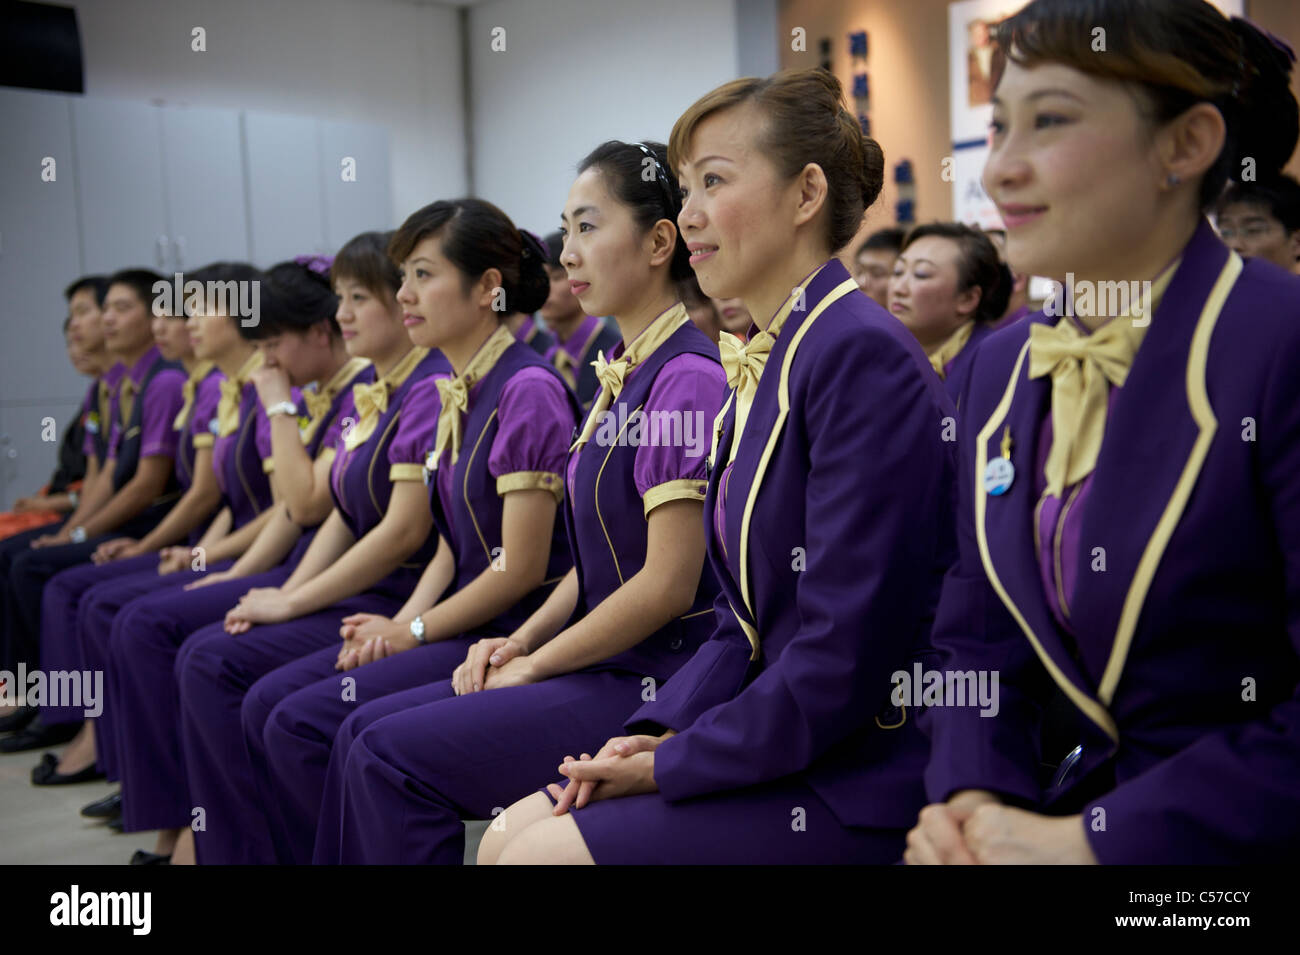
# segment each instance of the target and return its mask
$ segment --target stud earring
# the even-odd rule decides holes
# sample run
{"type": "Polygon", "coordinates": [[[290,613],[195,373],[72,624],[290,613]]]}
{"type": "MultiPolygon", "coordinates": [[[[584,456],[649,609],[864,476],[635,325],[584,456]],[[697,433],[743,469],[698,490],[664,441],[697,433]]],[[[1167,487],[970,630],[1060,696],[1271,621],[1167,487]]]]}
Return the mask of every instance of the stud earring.
{"type": "Polygon", "coordinates": [[[1166,178],[1166,185],[1171,188],[1181,184],[1181,179],[1176,173],[1169,173],[1166,178]]]}

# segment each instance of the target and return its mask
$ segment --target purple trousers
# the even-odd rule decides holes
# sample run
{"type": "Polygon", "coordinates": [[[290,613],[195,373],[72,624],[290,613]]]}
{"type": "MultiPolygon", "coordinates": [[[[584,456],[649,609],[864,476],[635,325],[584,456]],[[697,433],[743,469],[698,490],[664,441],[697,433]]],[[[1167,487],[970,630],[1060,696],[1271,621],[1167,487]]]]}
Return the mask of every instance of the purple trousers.
{"type": "Polygon", "coordinates": [[[345,760],[336,802],[327,797],[321,811],[315,857],[317,863],[461,864],[464,851],[464,819],[487,819],[557,776],[557,768],[565,756],[593,753],[611,737],[624,734],[623,721],[642,704],[642,676],[624,670],[573,673],[533,684],[450,697],[394,712],[397,697],[361,708],[336,738],[334,759],[345,760]]]}
{"type": "Polygon", "coordinates": [[[244,699],[241,716],[246,744],[263,797],[258,804],[267,814],[278,861],[286,865],[311,863],[323,795],[331,795],[341,779],[342,764],[331,757],[336,734],[350,740],[358,719],[453,696],[450,674],[464,661],[476,638],[461,637],[422,646],[345,672],[334,671],[338,644],[273,671],[254,684],[244,699]]]}
{"type": "MultiPolygon", "coordinates": [[[[158,554],[150,554],[100,565],[81,564],[58,573],[46,584],[42,594],[41,659],[44,670],[63,670],[98,669],[89,665],[83,647],[88,642],[106,641],[113,618],[125,604],[138,597],[183,586],[201,576],[189,570],[166,575],[157,574],[158,554]]],[[[75,722],[82,720],[82,708],[46,706],[42,708],[42,721],[52,724],[75,722]]]]}
{"type": "Polygon", "coordinates": [[[183,740],[187,785],[181,787],[191,801],[183,805],[203,810],[204,825],[195,828],[196,859],[202,864],[257,864],[277,861],[264,804],[270,797],[263,783],[265,770],[255,766],[245,743],[240,710],[249,689],[265,674],[310,654],[337,655],[340,644],[339,628],[342,618],[356,612],[390,616],[399,609],[402,601],[386,593],[366,593],[314,614],[281,623],[258,627],[238,636],[227,635],[218,623],[196,632],[175,662],[175,676],[181,702],[179,730],[183,740]]]}
{"type": "MultiPolygon", "coordinates": [[[[115,581],[133,597],[149,592],[151,582],[167,586],[168,580],[156,574],[157,556],[149,553],[136,558],[99,565],[91,563],[79,564],[56,573],[44,586],[41,599],[40,660],[44,671],[78,671],[86,668],[78,630],[81,602],[91,588],[106,581],[115,581]]],[[[46,705],[42,707],[42,721],[51,724],[79,722],[83,719],[82,708],[46,705]]]]}
{"type": "MultiPolygon", "coordinates": [[[[126,832],[188,826],[191,806],[186,791],[180,736],[180,709],[174,672],[178,651],[189,636],[205,624],[218,623],[250,588],[279,586],[292,571],[287,565],[264,573],[188,591],[173,589],[138,597],[126,604],[113,616],[107,642],[87,640],[83,648],[88,665],[97,665],[101,657],[107,672],[105,713],[113,713],[109,722],[96,725],[96,738],[100,756],[123,782],[123,821],[126,832]]],[[[103,632],[89,626],[85,633],[103,632]]],[[[92,601],[86,612],[91,613],[96,605],[92,601]]]]}

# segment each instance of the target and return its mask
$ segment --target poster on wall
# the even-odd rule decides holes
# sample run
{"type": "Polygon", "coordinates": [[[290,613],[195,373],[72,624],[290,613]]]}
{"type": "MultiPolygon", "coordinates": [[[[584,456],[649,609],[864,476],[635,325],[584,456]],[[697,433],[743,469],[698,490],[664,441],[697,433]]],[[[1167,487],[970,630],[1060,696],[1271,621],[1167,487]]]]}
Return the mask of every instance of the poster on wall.
{"type": "MultiPolygon", "coordinates": [[[[954,219],[983,228],[1001,228],[1001,221],[995,207],[982,188],[981,177],[988,151],[987,138],[991,115],[993,39],[992,27],[1024,6],[1027,0],[960,0],[949,5],[950,103],[954,219]]],[[[1244,15],[1244,0],[1210,0],[1226,15],[1244,15]]]]}

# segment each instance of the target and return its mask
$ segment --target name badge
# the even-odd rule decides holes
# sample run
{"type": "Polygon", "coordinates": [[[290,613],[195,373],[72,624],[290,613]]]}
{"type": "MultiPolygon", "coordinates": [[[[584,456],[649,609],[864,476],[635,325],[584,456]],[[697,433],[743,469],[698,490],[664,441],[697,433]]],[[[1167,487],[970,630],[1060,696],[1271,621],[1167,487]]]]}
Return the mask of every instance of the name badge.
{"type": "Polygon", "coordinates": [[[992,496],[999,496],[1005,493],[1012,485],[1015,475],[1015,467],[1008,458],[1000,456],[988,462],[983,475],[983,485],[986,492],[992,496]]]}
{"type": "Polygon", "coordinates": [[[85,422],[85,430],[92,434],[98,434],[100,430],[99,418],[97,412],[92,412],[87,415],[85,422]]]}
{"type": "Polygon", "coordinates": [[[213,417],[209,423],[208,430],[214,435],[219,435],[220,428],[219,419],[218,417],[213,417]]]}
{"type": "Polygon", "coordinates": [[[423,468],[423,479],[426,486],[430,483],[432,473],[437,470],[438,460],[433,450],[427,452],[423,468]]]}

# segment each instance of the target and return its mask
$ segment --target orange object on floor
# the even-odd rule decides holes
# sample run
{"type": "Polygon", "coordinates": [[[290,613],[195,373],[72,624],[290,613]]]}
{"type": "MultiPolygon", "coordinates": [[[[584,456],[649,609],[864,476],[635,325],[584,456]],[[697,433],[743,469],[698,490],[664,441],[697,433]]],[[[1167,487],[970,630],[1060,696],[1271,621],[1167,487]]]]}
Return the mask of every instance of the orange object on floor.
{"type": "Polygon", "coordinates": [[[32,511],[19,513],[10,512],[0,513],[0,539],[4,539],[26,530],[58,522],[66,516],[57,512],[47,511],[32,511]]]}

